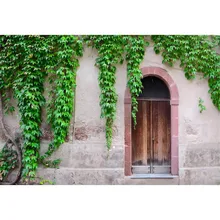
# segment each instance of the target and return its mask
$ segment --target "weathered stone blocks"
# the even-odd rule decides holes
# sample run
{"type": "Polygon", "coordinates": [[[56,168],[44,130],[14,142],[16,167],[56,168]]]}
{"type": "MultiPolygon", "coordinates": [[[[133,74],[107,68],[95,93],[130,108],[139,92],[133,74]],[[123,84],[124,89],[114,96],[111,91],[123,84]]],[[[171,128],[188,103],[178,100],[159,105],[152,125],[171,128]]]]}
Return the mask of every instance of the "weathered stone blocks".
{"type": "Polygon", "coordinates": [[[46,179],[52,179],[58,185],[105,185],[124,184],[124,174],[122,169],[102,169],[98,170],[94,169],[66,169],[62,168],[60,169],[56,169],[54,173],[53,172],[54,169],[49,169],[48,173],[41,169],[40,168],[37,175],[42,176],[46,179]]]}
{"type": "Polygon", "coordinates": [[[181,155],[184,159],[183,163],[183,167],[205,167],[220,166],[220,144],[218,143],[205,143],[207,144],[192,145],[181,152],[185,155],[181,155]]]}
{"type": "Polygon", "coordinates": [[[216,168],[214,168],[210,167],[212,168],[208,168],[188,169],[180,169],[179,174],[180,172],[180,184],[183,185],[219,185],[220,183],[220,167],[216,168]]]}

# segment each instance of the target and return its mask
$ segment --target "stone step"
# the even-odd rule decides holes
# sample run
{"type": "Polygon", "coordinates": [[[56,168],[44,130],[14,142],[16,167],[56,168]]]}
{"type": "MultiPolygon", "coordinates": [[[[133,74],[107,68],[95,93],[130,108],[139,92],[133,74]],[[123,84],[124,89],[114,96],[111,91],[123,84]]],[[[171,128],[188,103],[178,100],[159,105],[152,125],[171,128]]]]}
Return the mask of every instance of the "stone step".
{"type": "Polygon", "coordinates": [[[125,185],[179,185],[179,177],[169,178],[153,178],[155,179],[151,178],[139,178],[125,177],[124,182],[125,185]]]}

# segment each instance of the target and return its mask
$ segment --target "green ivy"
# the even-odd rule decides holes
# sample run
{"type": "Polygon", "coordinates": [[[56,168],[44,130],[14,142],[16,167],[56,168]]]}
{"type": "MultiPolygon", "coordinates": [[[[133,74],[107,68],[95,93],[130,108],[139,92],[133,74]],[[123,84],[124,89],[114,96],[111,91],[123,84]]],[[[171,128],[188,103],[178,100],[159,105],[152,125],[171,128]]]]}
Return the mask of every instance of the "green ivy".
{"type": "Polygon", "coordinates": [[[20,124],[24,139],[23,148],[23,176],[26,180],[35,178],[35,172],[38,166],[39,151],[40,145],[39,138],[41,134],[40,130],[41,116],[41,108],[44,104],[45,100],[42,94],[44,89],[43,84],[46,73],[43,67],[45,60],[47,50],[47,46],[44,41],[45,37],[37,36],[3,36],[1,40],[4,47],[1,51],[1,64],[2,62],[1,71],[2,75],[5,76],[7,88],[9,86],[13,88],[15,96],[18,101],[18,106],[20,114],[20,124]]]}
{"type": "Polygon", "coordinates": [[[7,143],[0,152],[0,182],[4,180],[8,175],[10,172],[16,168],[18,162],[17,153],[16,151],[11,148],[8,148],[7,143]]]}
{"type": "Polygon", "coordinates": [[[16,45],[14,45],[16,40],[16,36],[0,36],[0,89],[5,113],[13,112],[14,111],[14,107],[10,105],[10,99],[7,94],[7,92],[11,90],[13,86],[14,78],[15,78],[14,73],[17,69],[18,57],[14,56],[13,56],[16,45]]]}
{"type": "MultiPolygon", "coordinates": [[[[78,57],[82,56],[83,50],[82,40],[76,36],[50,36],[49,40],[54,50],[51,51],[50,58],[50,64],[47,68],[50,73],[49,83],[53,85],[52,89],[49,93],[51,98],[47,107],[47,117],[48,121],[51,125],[53,131],[54,137],[53,141],[51,142],[47,151],[41,158],[41,161],[48,157],[64,142],[67,135],[73,110],[76,82],[76,72],[79,65],[78,57]]],[[[43,164],[53,164],[57,165],[59,161],[56,160],[52,163],[48,161],[43,164]]]]}
{"type": "Polygon", "coordinates": [[[98,76],[100,90],[101,90],[100,98],[101,114],[101,118],[105,118],[106,122],[106,134],[107,148],[110,149],[112,142],[112,129],[114,121],[116,117],[116,106],[118,97],[116,93],[115,85],[116,81],[116,65],[123,62],[124,45],[125,41],[124,41],[123,37],[115,35],[99,35],[95,36],[89,36],[84,39],[88,45],[93,47],[98,50],[98,57],[96,60],[96,65],[99,69],[99,78],[98,76]]]}
{"type": "Polygon", "coordinates": [[[134,128],[137,124],[136,119],[136,114],[138,111],[138,105],[137,98],[141,92],[142,90],[142,80],[141,82],[142,77],[142,73],[139,67],[144,57],[146,46],[150,45],[148,44],[150,43],[145,40],[145,36],[127,36],[123,38],[128,41],[127,42],[125,48],[126,52],[127,68],[127,84],[129,89],[130,89],[132,104],[132,116],[134,123],[134,128]]]}
{"type": "Polygon", "coordinates": [[[199,103],[198,106],[199,104],[200,113],[202,113],[205,109],[206,111],[206,107],[204,105],[204,100],[200,98],[199,99],[199,103]]]}
{"type": "Polygon", "coordinates": [[[214,49],[216,45],[210,40],[208,36],[187,36],[183,35],[179,36],[171,36],[173,35],[164,36],[158,35],[160,36],[152,36],[154,43],[154,49],[157,54],[162,53],[163,58],[163,62],[173,66],[175,61],[180,60],[180,66],[184,69],[185,75],[187,79],[195,79],[196,73],[200,72],[204,73],[204,77],[208,79],[210,90],[211,98],[215,106],[220,110],[220,57],[214,49]]]}
{"type": "Polygon", "coordinates": [[[216,47],[220,46],[220,36],[212,36],[212,41],[215,47],[216,45],[216,47]]]}

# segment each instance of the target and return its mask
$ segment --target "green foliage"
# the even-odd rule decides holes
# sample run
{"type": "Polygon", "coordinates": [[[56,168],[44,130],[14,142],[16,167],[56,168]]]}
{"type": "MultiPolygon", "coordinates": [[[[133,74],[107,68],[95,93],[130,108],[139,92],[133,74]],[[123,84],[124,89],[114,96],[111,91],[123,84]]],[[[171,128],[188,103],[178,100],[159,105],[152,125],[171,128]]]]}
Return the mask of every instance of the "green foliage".
{"type": "MultiPolygon", "coordinates": [[[[54,139],[50,144],[48,150],[40,159],[43,160],[51,155],[65,140],[66,136],[67,136],[73,109],[76,83],[76,71],[79,65],[78,57],[82,56],[83,50],[82,40],[81,40],[76,36],[50,36],[48,40],[55,49],[51,51],[50,56],[50,66],[47,67],[50,74],[49,81],[52,85],[52,89],[50,92],[50,100],[47,107],[47,117],[48,121],[51,125],[54,135],[54,139]]],[[[48,161],[43,164],[50,164],[53,166],[58,165],[58,161],[52,162],[48,161]]]]}
{"type": "Polygon", "coordinates": [[[199,102],[198,107],[199,105],[200,113],[202,113],[205,109],[206,111],[206,107],[204,105],[204,100],[200,98],[199,97],[199,102]]]}
{"type": "Polygon", "coordinates": [[[98,57],[96,61],[96,65],[99,69],[99,78],[98,76],[100,90],[101,90],[100,98],[101,114],[101,118],[106,118],[106,134],[107,148],[110,149],[112,141],[112,128],[116,115],[116,106],[118,97],[116,93],[115,85],[116,81],[116,65],[123,62],[124,44],[125,43],[123,37],[119,36],[107,35],[96,36],[90,36],[85,38],[85,40],[89,46],[95,47],[98,51],[98,57]]]}
{"type": "Polygon", "coordinates": [[[184,36],[186,35],[176,36],[169,35],[167,36],[152,36],[154,43],[154,49],[157,54],[161,52],[163,57],[163,63],[168,63],[171,67],[175,61],[180,60],[180,66],[184,68],[185,75],[187,79],[194,79],[198,71],[204,73],[204,77],[208,78],[208,81],[210,89],[211,98],[215,106],[220,110],[220,57],[214,49],[216,45],[210,40],[208,36],[184,36]]]}
{"type": "Polygon", "coordinates": [[[145,51],[145,47],[149,45],[150,44],[146,41],[144,36],[125,36],[124,39],[128,41],[127,42],[125,48],[126,52],[127,68],[127,83],[128,87],[130,90],[132,101],[132,116],[134,123],[134,128],[137,124],[136,119],[136,114],[138,110],[138,105],[137,98],[141,92],[142,88],[142,83],[141,81],[142,77],[142,73],[139,67],[144,57],[145,51]]]}
{"type": "Polygon", "coordinates": [[[7,147],[7,145],[6,145],[1,149],[0,154],[0,181],[3,181],[12,170],[16,168],[18,162],[17,153],[16,151],[11,148],[7,147]]]}
{"type": "Polygon", "coordinates": [[[220,46],[220,36],[212,36],[212,40],[213,44],[217,47],[218,46],[220,46]]]}
{"type": "MultiPolygon", "coordinates": [[[[51,155],[53,151],[57,149],[64,141],[67,134],[73,108],[74,92],[75,84],[76,70],[79,65],[77,57],[82,55],[82,41],[77,36],[26,36],[20,35],[16,36],[0,36],[0,90],[5,98],[7,89],[13,89],[15,97],[18,101],[18,106],[20,114],[20,123],[23,135],[24,142],[22,150],[23,152],[23,178],[26,180],[35,178],[36,171],[39,162],[51,155]],[[54,139],[50,145],[48,150],[45,155],[40,158],[39,155],[41,130],[40,132],[41,114],[41,107],[45,105],[45,100],[43,96],[44,89],[43,84],[48,73],[49,73],[51,82],[55,88],[51,93],[52,95],[51,101],[48,106],[48,119],[51,124],[52,129],[54,133],[54,139]]],[[[49,164],[54,167],[58,165],[61,160],[44,161],[45,164],[49,164]]]]}
{"type": "Polygon", "coordinates": [[[60,162],[61,164],[61,159],[57,159],[52,161],[50,160],[45,160],[43,158],[41,162],[44,167],[49,168],[59,168],[60,162]]]}
{"type": "Polygon", "coordinates": [[[18,101],[18,106],[20,114],[20,123],[23,134],[24,141],[23,148],[23,177],[26,179],[33,179],[35,176],[35,172],[38,166],[39,151],[40,145],[39,138],[41,134],[40,130],[41,116],[41,108],[44,104],[45,100],[42,94],[44,89],[43,84],[46,73],[43,68],[46,61],[47,46],[45,43],[45,37],[37,36],[2,36],[1,41],[3,48],[0,56],[1,60],[0,64],[1,68],[1,73],[5,80],[5,88],[12,87],[15,95],[18,101]]]}
{"type": "Polygon", "coordinates": [[[55,185],[55,182],[53,181],[41,178],[41,181],[38,183],[41,185],[46,185],[44,184],[51,185],[55,185]]]}

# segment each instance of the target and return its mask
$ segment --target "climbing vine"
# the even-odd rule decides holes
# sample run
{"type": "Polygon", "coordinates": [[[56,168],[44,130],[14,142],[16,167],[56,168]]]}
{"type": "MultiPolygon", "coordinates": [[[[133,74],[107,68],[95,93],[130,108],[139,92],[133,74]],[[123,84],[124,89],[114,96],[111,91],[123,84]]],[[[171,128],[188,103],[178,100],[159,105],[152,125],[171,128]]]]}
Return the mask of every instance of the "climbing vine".
{"type": "MultiPolygon", "coordinates": [[[[83,50],[82,41],[79,37],[75,36],[51,36],[49,40],[54,48],[50,54],[52,58],[48,67],[50,74],[49,82],[53,85],[52,89],[49,93],[51,98],[47,107],[47,117],[53,131],[54,137],[53,141],[49,145],[49,147],[47,151],[41,158],[42,161],[48,157],[64,142],[67,135],[73,110],[74,98],[76,83],[76,71],[79,65],[78,57],[82,56],[83,50]]],[[[56,160],[54,165],[60,161],[56,160]]],[[[46,163],[49,164],[49,162],[46,163]]]]}
{"type": "Polygon", "coordinates": [[[130,90],[131,95],[132,107],[132,116],[134,124],[134,128],[137,124],[136,119],[136,114],[138,110],[138,105],[137,98],[141,92],[142,90],[142,83],[141,81],[142,77],[142,73],[139,67],[144,57],[145,51],[145,47],[149,45],[149,41],[146,41],[145,36],[130,36],[126,37],[123,38],[127,39],[127,42],[125,48],[126,52],[127,68],[127,85],[130,90]]]}
{"type": "Polygon", "coordinates": [[[22,175],[26,181],[26,178],[33,179],[35,176],[35,172],[38,166],[40,142],[39,138],[41,134],[40,130],[41,116],[41,108],[44,104],[45,100],[42,93],[44,89],[43,84],[46,73],[43,67],[45,60],[47,49],[45,44],[44,37],[38,36],[8,36],[3,40],[5,44],[3,54],[5,51],[5,59],[1,59],[5,63],[3,71],[5,70],[11,78],[13,78],[12,86],[15,96],[18,101],[18,106],[20,114],[20,125],[24,139],[23,148],[23,171],[22,175]]]}
{"type": "MultiPolygon", "coordinates": [[[[23,145],[22,149],[23,155],[23,170],[22,176],[25,181],[34,180],[39,161],[47,165],[50,163],[43,160],[50,156],[65,140],[73,107],[74,94],[76,70],[79,64],[76,57],[82,54],[82,41],[76,36],[1,36],[0,41],[0,71],[1,91],[4,97],[5,91],[10,88],[13,88],[15,97],[18,101],[18,107],[20,114],[20,125],[23,136],[23,145]],[[47,152],[41,158],[39,154],[41,130],[40,132],[41,116],[41,107],[45,105],[45,99],[43,95],[44,88],[43,84],[48,74],[56,79],[53,81],[50,77],[51,83],[55,83],[55,90],[51,92],[55,95],[55,99],[52,99],[48,106],[48,119],[54,133],[54,139],[51,143],[47,152]]],[[[49,164],[56,166],[59,161],[55,160],[49,164]]]]}
{"type": "MultiPolygon", "coordinates": [[[[0,99],[4,107],[0,107],[0,113],[12,112],[14,108],[10,101],[9,90],[17,100],[17,105],[20,115],[20,126],[22,134],[23,143],[22,148],[22,175],[24,180],[34,179],[36,176],[36,171],[39,163],[49,166],[55,167],[59,164],[60,160],[49,161],[48,159],[52,154],[64,142],[67,136],[73,109],[76,83],[76,75],[79,64],[79,57],[83,55],[83,44],[84,42],[98,51],[98,57],[95,64],[99,69],[98,79],[100,90],[100,97],[101,117],[105,119],[106,135],[106,142],[109,150],[112,144],[113,127],[116,116],[116,109],[118,97],[115,89],[116,77],[116,69],[118,64],[122,64],[125,59],[127,63],[127,85],[130,90],[132,101],[132,118],[136,126],[136,114],[138,110],[137,96],[141,93],[142,89],[140,65],[144,57],[146,51],[146,47],[149,44],[145,36],[121,36],[117,35],[75,36],[22,36],[24,35],[12,36],[6,35],[0,37],[0,99]],[[41,121],[41,110],[45,105],[47,109],[47,119],[53,133],[53,139],[49,145],[48,149],[44,155],[39,156],[41,131],[40,129],[41,121]],[[47,105],[43,94],[45,82],[49,82],[50,86],[49,95],[49,99],[47,105]]],[[[204,73],[204,77],[208,79],[210,89],[209,90],[214,105],[220,110],[220,57],[218,53],[220,42],[220,36],[161,36],[151,36],[154,44],[154,49],[157,54],[161,53],[163,58],[163,62],[171,66],[178,60],[185,73],[186,78],[190,80],[195,78],[198,72],[204,73]]],[[[10,170],[15,168],[17,159],[21,158],[16,156],[16,152],[5,146],[0,152],[0,172],[2,178],[6,177],[10,170]]],[[[6,135],[9,142],[16,146],[15,140],[11,135],[6,135]]],[[[200,111],[204,110],[202,99],[199,102],[200,111]]],[[[5,128],[3,119],[0,119],[2,129],[5,128]]]]}
{"type": "Polygon", "coordinates": [[[109,150],[112,142],[112,131],[113,123],[115,119],[116,115],[116,109],[117,99],[118,99],[115,87],[116,79],[116,64],[123,62],[124,44],[124,39],[120,36],[111,36],[105,35],[107,36],[90,36],[85,38],[86,43],[98,50],[98,57],[96,60],[96,65],[99,69],[99,76],[98,78],[101,91],[100,97],[101,115],[102,118],[105,118],[106,122],[106,136],[107,146],[109,150]]]}
{"type": "Polygon", "coordinates": [[[198,102],[200,113],[202,113],[205,109],[206,111],[206,108],[204,104],[204,100],[200,98],[199,99],[199,104],[198,102]]]}
{"type": "Polygon", "coordinates": [[[6,178],[10,171],[15,169],[17,167],[18,161],[17,152],[14,150],[7,147],[7,145],[6,144],[0,152],[0,181],[1,181],[6,178]]]}
{"type": "Polygon", "coordinates": [[[216,46],[220,46],[220,36],[212,36],[212,41],[215,47],[216,46]]]}
{"type": "Polygon", "coordinates": [[[195,78],[197,72],[201,72],[204,73],[204,77],[208,78],[208,81],[210,89],[211,98],[215,106],[220,110],[220,57],[213,48],[216,46],[207,36],[186,36],[182,35],[180,36],[152,36],[154,43],[154,49],[157,54],[161,52],[163,57],[163,62],[173,66],[175,61],[180,60],[180,65],[184,70],[186,78],[190,80],[195,78]]]}

